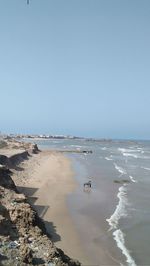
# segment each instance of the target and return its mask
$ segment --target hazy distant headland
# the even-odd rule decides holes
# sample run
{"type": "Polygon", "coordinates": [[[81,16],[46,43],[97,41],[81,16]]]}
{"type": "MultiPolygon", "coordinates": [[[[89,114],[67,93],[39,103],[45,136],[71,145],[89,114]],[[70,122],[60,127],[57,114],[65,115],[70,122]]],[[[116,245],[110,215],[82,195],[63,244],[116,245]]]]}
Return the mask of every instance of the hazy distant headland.
{"type": "Polygon", "coordinates": [[[31,139],[68,139],[77,140],[75,139],[79,140],[92,141],[112,141],[112,139],[104,138],[95,138],[89,137],[91,138],[78,136],[64,135],[55,135],[47,134],[49,135],[45,134],[2,134],[1,132],[0,137],[4,139],[4,138],[6,139],[13,138],[22,139],[26,138],[31,139]]]}
{"type": "Polygon", "coordinates": [[[61,140],[81,140],[85,141],[100,142],[119,142],[121,143],[125,141],[127,142],[134,143],[139,141],[141,140],[133,139],[120,139],[102,138],[84,137],[79,136],[65,135],[61,135],[55,134],[57,135],[47,134],[6,134],[0,133],[0,138],[3,139],[21,139],[46,140],[54,139],[61,140]]]}

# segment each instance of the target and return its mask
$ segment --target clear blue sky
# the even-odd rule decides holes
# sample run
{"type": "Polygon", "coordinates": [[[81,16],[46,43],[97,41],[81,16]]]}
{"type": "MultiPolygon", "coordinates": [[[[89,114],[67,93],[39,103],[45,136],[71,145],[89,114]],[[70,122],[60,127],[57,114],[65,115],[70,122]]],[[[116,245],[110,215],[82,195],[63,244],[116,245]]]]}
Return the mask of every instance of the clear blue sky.
{"type": "Polygon", "coordinates": [[[37,133],[69,134],[81,136],[120,138],[150,138],[150,9],[150,0],[30,0],[30,5],[26,5],[26,0],[0,0],[0,7],[0,130],[4,132],[37,133]]]}

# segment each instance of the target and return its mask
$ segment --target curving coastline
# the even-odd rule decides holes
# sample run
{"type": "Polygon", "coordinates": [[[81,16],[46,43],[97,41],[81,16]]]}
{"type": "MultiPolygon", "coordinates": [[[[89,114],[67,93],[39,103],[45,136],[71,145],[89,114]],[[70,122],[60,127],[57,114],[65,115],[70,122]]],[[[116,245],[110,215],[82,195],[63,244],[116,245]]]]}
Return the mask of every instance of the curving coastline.
{"type": "MultiPolygon", "coordinates": [[[[25,166],[25,162],[34,161],[34,156],[41,156],[37,147],[38,146],[20,143],[13,141],[13,145],[15,145],[15,150],[12,149],[12,142],[7,144],[7,148],[3,149],[0,149],[0,217],[0,265],[23,265],[68,265],[77,266],[81,264],[77,261],[72,259],[62,251],[62,249],[56,247],[52,240],[52,238],[48,232],[47,228],[39,214],[38,211],[32,205],[27,194],[26,196],[22,193],[20,193],[21,185],[19,188],[19,181],[23,186],[22,178],[24,174],[24,182],[28,179],[25,175],[28,172],[24,171],[25,166]],[[19,149],[17,154],[16,145],[19,149]],[[20,147],[25,149],[20,151],[20,147]]],[[[37,161],[35,162],[37,167],[37,161]]]]}

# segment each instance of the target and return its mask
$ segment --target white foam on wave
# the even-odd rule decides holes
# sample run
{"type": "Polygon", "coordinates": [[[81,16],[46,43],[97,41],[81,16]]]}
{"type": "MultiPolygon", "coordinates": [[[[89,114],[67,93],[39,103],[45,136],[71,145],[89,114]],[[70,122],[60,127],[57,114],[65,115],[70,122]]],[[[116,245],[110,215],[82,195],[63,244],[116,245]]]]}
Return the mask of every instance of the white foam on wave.
{"type": "Polygon", "coordinates": [[[106,150],[108,148],[104,147],[102,148],[100,149],[102,150],[106,150]]]}
{"type": "Polygon", "coordinates": [[[126,170],[119,166],[115,163],[114,162],[115,169],[122,175],[123,175],[127,174],[126,170]]]}
{"type": "Polygon", "coordinates": [[[57,144],[61,144],[59,143],[61,142],[57,141],[52,140],[52,143],[57,144]]]}
{"type": "Polygon", "coordinates": [[[82,148],[82,146],[78,145],[70,145],[71,147],[82,148]]]}
{"type": "Polygon", "coordinates": [[[136,181],[132,176],[129,176],[132,182],[137,183],[137,179],[136,181]]]}
{"type": "Polygon", "coordinates": [[[128,151],[126,149],[122,148],[118,148],[119,151],[122,152],[122,153],[128,151]]]}
{"type": "Polygon", "coordinates": [[[146,152],[145,151],[141,149],[143,148],[132,149],[118,148],[118,149],[122,154],[123,156],[128,157],[132,157],[138,159],[136,158],[143,159],[150,159],[150,157],[148,156],[144,156],[142,155],[146,152]]]}
{"type": "Polygon", "coordinates": [[[146,170],[149,171],[150,171],[150,168],[145,167],[141,167],[141,168],[146,170]]]}
{"type": "Polygon", "coordinates": [[[136,158],[137,160],[137,158],[140,159],[150,159],[150,157],[148,156],[142,156],[143,153],[144,155],[144,151],[141,151],[141,153],[137,155],[138,154],[125,153],[124,151],[123,156],[136,158]]]}
{"type": "Polygon", "coordinates": [[[128,157],[132,157],[137,159],[139,157],[135,154],[134,154],[123,152],[123,156],[128,157]]]}
{"type": "Polygon", "coordinates": [[[118,150],[122,153],[141,153],[143,151],[142,148],[133,149],[129,148],[128,149],[122,148],[118,148],[118,150]]]}
{"type": "Polygon", "coordinates": [[[114,160],[112,158],[106,157],[105,158],[106,160],[110,161],[114,160]]]}
{"type": "Polygon", "coordinates": [[[81,151],[81,148],[77,147],[76,149],[77,151],[81,151]]]}
{"type": "Polygon", "coordinates": [[[122,252],[123,256],[124,254],[126,258],[126,262],[128,263],[128,266],[136,266],[136,264],[134,260],[130,254],[130,251],[126,248],[125,243],[124,235],[122,231],[119,229],[118,229],[114,231],[113,234],[114,239],[116,242],[118,247],[122,252]]]}
{"type": "Polygon", "coordinates": [[[140,152],[142,154],[146,153],[145,152],[142,148],[138,148],[138,152],[140,152]]]}
{"type": "Polygon", "coordinates": [[[120,187],[117,196],[119,198],[119,202],[115,210],[115,211],[109,219],[107,219],[105,220],[109,223],[110,227],[109,231],[115,229],[117,229],[118,224],[121,217],[125,217],[127,216],[126,209],[126,205],[128,205],[128,203],[126,191],[126,186],[124,185],[120,187]]]}
{"type": "Polygon", "coordinates": [[[135,149],[128,149],[122,148],[118,148],[119,151],[123,153],[126,152],[124,153],[129,152],[129,153],[132,152],[141,152],[139,150],[135,149]]]}

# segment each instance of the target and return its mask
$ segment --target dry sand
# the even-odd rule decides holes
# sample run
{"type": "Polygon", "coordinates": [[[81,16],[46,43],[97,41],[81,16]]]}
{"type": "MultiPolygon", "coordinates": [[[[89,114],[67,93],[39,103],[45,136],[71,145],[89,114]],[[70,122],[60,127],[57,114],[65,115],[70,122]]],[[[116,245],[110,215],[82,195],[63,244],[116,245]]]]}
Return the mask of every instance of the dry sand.
{"type": "Polygon", "coordinates": [[[61,248],[66,254],[73,258],[78,260],[85,265],[90,265],[89,261],[87,261],[86,256],[83,251],[77,231],[69,213],[66,202],[67,195],[75,190],[77,186],[77,184],[73,178],[73,172],[71,166],[71,162],[63,154],[56,152],[47,151],[43,151],[38,154],[32,156],[28,161],[24,161],[20,166],[25,170],[15,172],[13,178],[20,191],[27,195],[28,195],[30,202],[34,207],[37,211],[39,215],[45,222],[46,227],[48,232],[52,235],[52,239],[55,243],[57,247],[61,248]]]}

